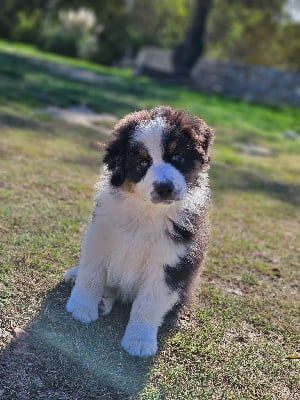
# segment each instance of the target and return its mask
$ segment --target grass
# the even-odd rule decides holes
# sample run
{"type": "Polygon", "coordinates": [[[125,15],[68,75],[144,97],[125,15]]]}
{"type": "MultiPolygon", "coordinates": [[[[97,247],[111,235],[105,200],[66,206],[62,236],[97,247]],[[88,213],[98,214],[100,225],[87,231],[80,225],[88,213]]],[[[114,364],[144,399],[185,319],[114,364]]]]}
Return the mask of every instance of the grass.
{"type": "Polygon", "coordinates": [[[299,268],[300,142],[284,138],[284,130],[300,130],[300,110],[286,107],[270,107],[202,94],[190,90],[135,77],[130,71],[106,68],[85,62],[42,53],[30,47],[0,42],[0,334],[0,399],[170,399],[255,399],[272,400],[297,399],[299,392],[299,360],[286,358],[299,352],[299,268]],[[79,104],[88,106],[99,112],[109,112],[119,117],[132,110],[163,104],[187,108],[206,119],[217,131],[211,167],[212,205],[211,210],[212,239],[205,270],[191,306],[181,319],[180,327],[161,330],[159,354],[151,360],[139,360],[128,356],[120,349],[120,341],[128,319],[129,308],[117,306],[110,315],[88,326],[75,322],[65,311],[65,303],[71,289],[62,283],[63,271],[77,262],[81,237],[92,208],[93,186],[97,180],[102,154],[96,151],[96,142],[109,140],[107,120],[99,131],[46,116],[40,109],[49,106],[66,107],[79,104]],[[239,143],[260,145],[270,150],[268,155],[246,154],[237,147],[239,143]],[[97,82],[71,78],[74,68],[97,82]],[[21,327],[25,332],[18,333],[17,327],[21,327]]]}

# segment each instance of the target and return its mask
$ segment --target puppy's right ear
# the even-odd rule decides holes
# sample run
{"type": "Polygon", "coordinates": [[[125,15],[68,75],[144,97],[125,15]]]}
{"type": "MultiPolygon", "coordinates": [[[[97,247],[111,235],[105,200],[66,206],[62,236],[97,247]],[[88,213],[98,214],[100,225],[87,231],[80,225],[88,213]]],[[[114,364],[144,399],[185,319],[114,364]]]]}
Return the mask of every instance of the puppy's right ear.
{"type": "Polygon", "coordinates": [[[116,187],[120,186],[124,183],[125,179],[124,163],[123,159],[125,155],[121,153],[123,153],[122,146],[122,142],[120,138],[118,138],[109,144],[106,148],[106,153],[103,160],[107,166],[108,170],[112,172],[111,179],[111,184],[116,187]]]}
{"type": "Polygon", "coordinates": [[[103,160],[107,167],[110,172],[111,170],[111,184],[116,187],[121,186],[124,182],[126,178],[126,162],[128,150],[128,144],[132,133],[136,125],[136,121],[129,117],[130,115],[121,120],[115,127],[113,133],[116,139],[110,142],[106,148],[105,155],[103,160]]]}
{"type": "Polygon", "coordinates": [[[151,115],[149,111],[145,110],[141,110],[127,115],[118,122],[114,128],[113,133],[115,139],[108,145],[106,149],[106,153],[103,162],[107,165],[108,169],[112,173],[111,178],[111,184],[116,187],[121,186],[124,182],[126,178],[127,171],[126,170],[126,163],[128,155],[128,148],[130,140],[137,126],[143,121],[151,119],[151,115]]]}

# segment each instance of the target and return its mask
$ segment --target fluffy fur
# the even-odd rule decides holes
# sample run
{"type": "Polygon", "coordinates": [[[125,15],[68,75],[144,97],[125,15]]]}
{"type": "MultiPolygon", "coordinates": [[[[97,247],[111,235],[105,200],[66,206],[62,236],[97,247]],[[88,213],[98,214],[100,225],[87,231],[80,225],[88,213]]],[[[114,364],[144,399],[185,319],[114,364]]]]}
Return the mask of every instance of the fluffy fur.
{"type": "Polygon", "coordinates": [[[176,304],[182,302],[202,265],[208,243],[208,211],[209,193],[207,172],[209,159],[208,150],[213,138],[213,132],[201,118],[192,116],[182,110],[174,110],[168,107],[159,107],[152,110],[144,110],[130,114],[121,120],[114,128],[114,140],[108,145],[104,159],[106,168],[97,192],[94,213],[83,240],[79,265],[65,272],[65,280],[76,282],[67,305],[67,310],[77,319],[86,324],[98,318],[98,307],[102,308],[103,314],[109,314],[116,299],[126,302],[132,302],[130,317],[122,342],[123,348],[133,356],[151,356],[157,352],[157,332],[165,314],[176,304]]]}

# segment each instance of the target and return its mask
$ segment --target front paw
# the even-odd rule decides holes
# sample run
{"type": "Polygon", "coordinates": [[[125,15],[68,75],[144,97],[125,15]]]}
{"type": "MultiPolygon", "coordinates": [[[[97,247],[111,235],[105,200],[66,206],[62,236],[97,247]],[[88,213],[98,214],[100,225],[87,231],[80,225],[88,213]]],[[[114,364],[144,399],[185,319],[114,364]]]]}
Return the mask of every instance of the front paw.
{"type": "Polygon", "coordinates": [[[85,300],[78,298],[78,296],[72,296],[72,294],[69,300],[68,300],[66,308],[68,312],[72,313],[72,316],[83,323],[89,323],[98,319],[98,303],[91,300],[89,300],[85,299],[85,300]]]}
{"type": "Polygon", "coordinates": [[[155,331],[153,329],[140,326],[136,330],[132,330],[127,328],[124,336],[121,343],[123,348],[132,356],[147,357],[155,355],[157,351],[157,340],[155,331]]]}

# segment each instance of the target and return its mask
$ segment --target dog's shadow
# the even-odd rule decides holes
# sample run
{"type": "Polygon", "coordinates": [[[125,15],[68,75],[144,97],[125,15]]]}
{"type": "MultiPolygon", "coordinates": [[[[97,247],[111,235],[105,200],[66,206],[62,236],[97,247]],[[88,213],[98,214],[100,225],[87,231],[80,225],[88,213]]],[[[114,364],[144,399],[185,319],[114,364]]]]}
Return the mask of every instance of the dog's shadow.
{"type": "MultiPolygon", "coordinates": [[[[148,375],[156,358],[141,358],[129,356],[121,347],[120,343],[129,318],[130,307],[119,304],[115,305],[110,315],[101,317],[95,322],[85,325],[73,319],[65,310],[66,301],[70,294],[71,289],[66,283],[60,283],[46,295],[39,313],[27,327],[24,334],[14,340],[11,346],[7,348],[1,356],[1,366],[7,365],[7,372],[2,376],[3,380],[13,366],[16,379],[28,372],[27,386],[33,385],[37,375],[42,387],[36,386],[37,393],[42,393],[46,390],[55,393],[69,393],[72,397],[76,394],[77,398],[96,399],[101,398],[126,399],[138,394],[146,384],[148,375]],[[30,377],[33,369],[35,373],[35,377],[30,377]]],[[[160,346],[164,339],[175,327],[171,316],[160,333],[159,338],[160,346]]],[[[15,387],[18,391],[18,381],[15,387]]]]}

